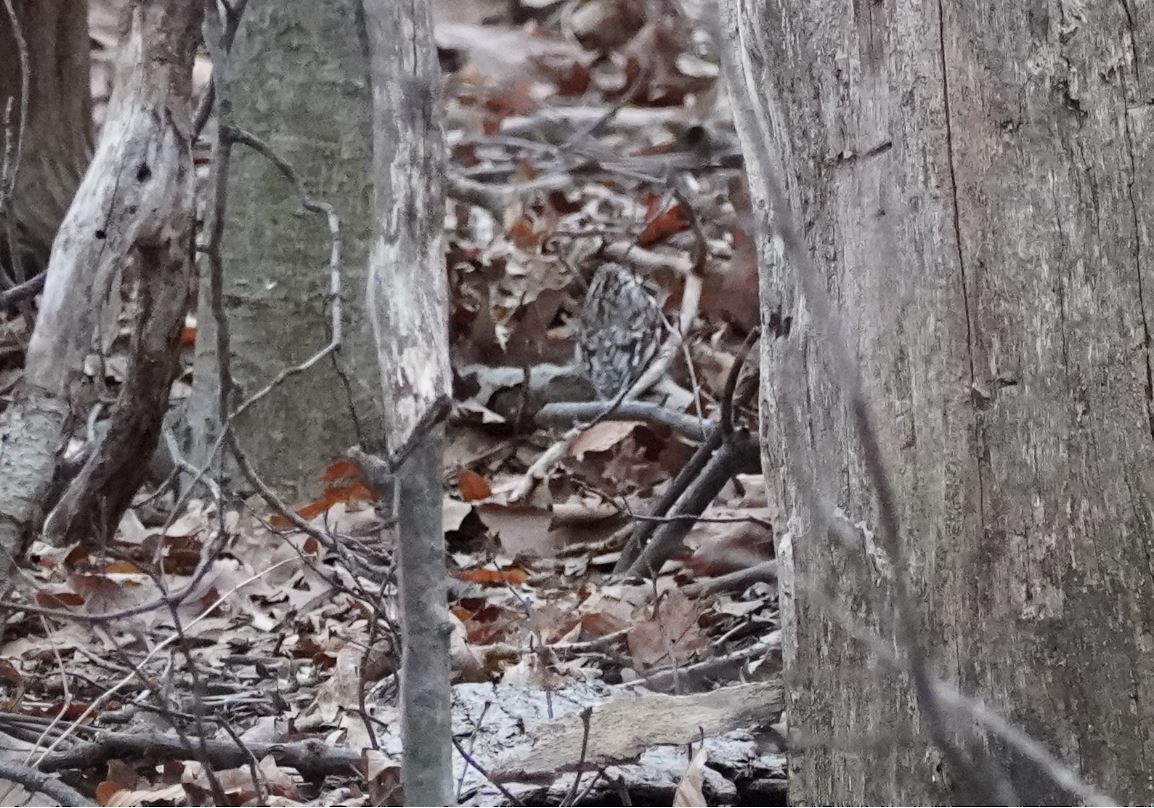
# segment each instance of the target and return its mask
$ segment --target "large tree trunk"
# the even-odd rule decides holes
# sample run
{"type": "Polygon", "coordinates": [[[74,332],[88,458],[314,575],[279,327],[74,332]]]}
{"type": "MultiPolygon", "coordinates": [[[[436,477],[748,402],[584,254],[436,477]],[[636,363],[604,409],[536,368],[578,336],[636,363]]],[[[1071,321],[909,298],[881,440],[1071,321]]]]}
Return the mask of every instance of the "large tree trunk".
{"type": "MultiPolygon", "coordinates": [[[[230,58],[230,93],[235,124],[261,138],[292,166],[313,197],[333,205],[341,221],[343,289],[363,289],[371,231],[371,129],[367,55],[356,25],[359,2],[351,0],[318,3],[307,0],[283,0],[273,3],[249,3],[230,58]]],[[[269,159],[248,149],[233,149],[229,181],[229,213],[224,236],[224,293],[232,346],[230,364],[236,387],[232,408],[264,386],[281,368],[306,360],[329,342],[328,261],[331,237],[324,218],[302,213],[298,192],[269,159]]],[[[249,458],[265,481],[289,497],[305,496],[335,452],[355,442],[380,442],[383,427],[376,390],[364,382],[379,373],[362,295],[350,295],[342,302],[346,343],[333,361],[327,360],[277,388],[239,419],[238,429],[249,458]]],[[[220,428],[215,328],[207,294],[200,295],[193,393],[188,405],[189,460],[204,465],[220,428]]],[[[209,290],[206,261],[200,289],[209,290]]]]}
{"type": "MultiPolygon", "coordinates": [[[[1154,14],[1143,4],[959,3],[831,3],[815,0],[725,0],[724,47],[754,199],[768,222],[773,178],[783,181],[824,286],[835,302],[875,407],[883,457],[895,484],[914,607],[933,672],[1012,717],[1095,784],[1127,802],[1154,802],[1154,564],[1154,428],[1149,324],[1154,314],[1150,224],[1154,216],[1154,14]]],[[[785,649],[791,727],[839,742],[832,748],[806,744],[791,759],[791,799],[805,804],[948,801],[950,776],[907,734],[919,732],[919,711],[905,681],[864,677],[870,655],[814,593],[824,591],[856,615],[870,602],[845,551],[827,537],[820,495],[872,531],[879,531],[877,496],[829,351],[799,289],[797,270],[762,233],[763,301],[767,321],[777,310],[795,319],[791,333],[764,341],[764,467],[789,522],[793,571],[785,649]],[[805,493],[810,478],[818,481],[819,498],[805,493]]],[[[990,741],[1020,799],[1027,804],[1070,801],[1037,768],[990,741]]],[[[885,563],[869,538],[862,554],[884,580],[885,563]]]]}
{"type": "Polygon", "coordinates": [[[117,289],[117,277],[130,259],[137,259],[141,291],[129,373],[114,410],[110,433],[91,457],[59,510],[54,534],[67,539],[89,538],[94,528],[113,528],[145,475],[146,459],[155,447],[165,409],[188,287],[192,245],[191,72],[202,7],[200,0],[136,0],[118,60],[117,79],[100,145],[56,238],[39,313],[26,356],[26,372],[12,404],[0,417],[0,567],[6,568],[38,526],[63,439],[74,394],[85,384],[82,363],[97,333],[100,308],[117,289]]]}
{"type": "Polygon", "coordinates": [[[447,416],[451,382],[448,341],[448,285],[443,251],[445,146],[440,121],[440,80],[429,2],[399,4],[389,0],[364,0],[365,26],[370,51],[373,104],[373,174],[376,229],[369,264],[367,303],[375,334],[384,411],[389,414],[385,442],[395,462],[400,541],[398,571],[403,652],[401,679],[401,715],[404,756],[402,773],[406,805],[450,805],[455,801],[452,786],[449,638],[452,629],[448,612],[442,508],[443,419],[447,416]]]}
{"type": "Polygon", "coordinates": [[[0,4],[0,142],[0,164],[7,158],[12,195],[7,211],[0,211],[0,265],[10,271],[16,282],[31,277],[46,266],[53,239],[81,179],[91,153],[91,100],[89,84],[90,51],[86,0],[12,0],[17,23],[15,29],[5,6],[0,4]],[[12,260],[4,212],[18,257],[12,260]],[[25,77],[19,40],[24,42],[28,71],[25,77]],[[27,119],[21,117],[25,99],[27,103],[27,119]]]}

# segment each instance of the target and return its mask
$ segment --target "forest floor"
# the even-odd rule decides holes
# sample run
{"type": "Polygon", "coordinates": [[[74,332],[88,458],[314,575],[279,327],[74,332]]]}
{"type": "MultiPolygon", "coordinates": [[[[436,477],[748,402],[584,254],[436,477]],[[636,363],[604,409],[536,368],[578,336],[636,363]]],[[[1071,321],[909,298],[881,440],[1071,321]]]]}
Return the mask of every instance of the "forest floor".
{"type": "MultiPolygon", "coordinates": [[[[446,78],[445,117],[451,164],[446,229],[456,396],[445,460],[445,525],[452,579],[455,764],[463,804],[785,804],[784,756],[774,742],[781,711],[779,619],[774,574],[774,512],[761,475],[738,468],[653,576],[614,576],[628,541],[721,418],[728,382],[742,367],[742,348],[759,322],[757,275],[744,184],[707,15],[690,3],[527,2],[446,4],[436,31],[446,78]],[[592,272],[611,259],[644,274],[680,342],[659,389],[635,419],[568,417],[554,406],[592,397],[572,362],[577,324],[592,272]],[[651,415],[658,410],[684,415],[682,423],[651,415]]],[[[199,805],[223,793],[231,805],[399,804],[394,590],[253,502],[190,500],[173,512],[145,492],[105,548],[33,546],[23,572],[25,597],[9,614],[0,651],[0,737],[8,759],[55,772],[103,805],[199,805]]],[[[336,459],[324,473],[325,494],[297,512],[357,553],[387,557],[394,541],[387,517],[348,461],[336,459]]],[[[97,29],[93,93],[107,94],[107,31],[97,29]]],[[[731,425],[757,435],[756,398],[734,407],[731,425]]],[[[0,805],[20,799],[0,788],[0,805]]]]}

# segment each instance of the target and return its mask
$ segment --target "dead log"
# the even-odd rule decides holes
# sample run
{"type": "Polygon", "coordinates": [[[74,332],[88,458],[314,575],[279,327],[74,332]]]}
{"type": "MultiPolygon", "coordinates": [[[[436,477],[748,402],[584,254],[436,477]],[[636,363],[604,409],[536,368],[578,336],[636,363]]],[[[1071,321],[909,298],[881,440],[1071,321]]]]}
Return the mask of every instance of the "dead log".
{"type": "Polygon", "coordinates": [[[588,730],[577,716],[568,715],[544,722],[530,730],[531,742],[527,747],[511,751],[501,758],[490,774],[495,781],[528,781],[582,768],[589,770],[635,758],[650,747],[667,744],[679,745],[725,733],[735,729],[771,723],[779,718],[783,703],[780,682],[760,682],[684,696],[653,694],[623,696],[591,708],[588,730]]]}

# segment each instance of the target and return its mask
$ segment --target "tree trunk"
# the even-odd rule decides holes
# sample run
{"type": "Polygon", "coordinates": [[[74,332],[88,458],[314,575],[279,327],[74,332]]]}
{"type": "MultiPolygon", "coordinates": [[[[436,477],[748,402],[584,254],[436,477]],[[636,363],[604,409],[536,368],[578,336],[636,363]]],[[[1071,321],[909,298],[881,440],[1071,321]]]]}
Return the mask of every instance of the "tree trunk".
{"type": "Polygon", "coordinates": [[[76,540],[85,529],[76,515],[92,516],[113,528],[143,476],[161,427],[187,291],[192,244],[191,71],[202,5],[198,0],[138,0],[131,13],[131,25],[119,56],[116,85],[99,147],[56,238],[36,325],[26,355],[26,371],[12,405],[0,416],[0,548],[5,569],[38,527],[46,491],[52,479],[74,392],[83,384],[82,362],[96,335],[100,307],[117,289],[117,275],[133,255],[137,258],[143,287],[128,376],[113,414],[112,427],[130,429],[132,434],[109,435],[76,482],[90,489],[72,503],[93,507],[61,511],[60,535],[76,540]]]}
{"type": "Polygon", "coordinates": [[[0,110],[0,163],[7,157],[8,177],[13,196],[6,211],[2,199],[5,190],[0,186],[0,263],[18,282],[32,277],[46,266],[52,242],[88,163],[92,146],[92,110],[89,82],[90,51],[86,0],[12,0],[18,27],[14,28],[5,6],[0,4],[0,110]],[[24,75],[20,44],[22,38],[28,61],[28,76],[24,75]],[[27,119],[22,118],[23,90],[27,90],[27,119]],[[18,256],[14,262],[9,254],[10,242],[18,256]],[[11,242],[4,222],[11,226],[11,242]]]}
{"type": "MultiPolygon", "coordinates": [[[[367,54],[357,31],[358,0],[285,1],[248,4],[230,59],[230,92],[236,125],[260,137],[291,165],[312,195],[334,206],[341,222],[343,288],[363,289],[371,230],[371,133],[367,54]]],[[[231,370],[237,384],[232,408],[264,386],[281,368],[304,361],[329,343],[328,265],[330,235],[323,217],[301,212],[299,194],[271,161],[247,148],[232,150],[228,217],[224,237],[224,295],[231,336],[231,370]]],[[[341,448],[357,442],[379,444],[383,430],[377,392],[367,381],[379,373],[362,295],[349,295],[343,302],[345,344],[333,362],[328,359],[276,389],[237,421],[246,453],[264,480],[290,498],[314,493],[318,474],[341,448]]],[[[193,395],[188,403],[189,461],[203,466],[220,428],[215,328],[207,294],[200,295],[193,395]]],[[[205,261],[199,288],[207,292],[209,283],[205,261]]]]}
{"type": "Polygon", "coordinates": [[[443,251],[445,147],[440,122],[440,77],[428,2],[401,4],[388,0],[364,0],[365,24],[371,57],[375,219],[378,224],[370,257],[367,300],[376,338],[389,451],[403,463],[397,471],[399,514],[399,582],[402,632],[401,711],[404,758],[402,771],[406,805],[448,805],[454,802],[452,783],[449,642],[451,627],[448,611],[442,512],[443,421],[451,388],[448,342],[448,285],[443,251]],[[411,449],[407,459],[396,454],[411,449]]]}
{"type": "MultiPolygon", "coordinates": [[[[1154,211],[1154,13],[1134,3],[830,3],[813,0],[724,0],[723,47],[755,204],[768,224],[774,179],[784,184],[823,284],[834,301],[874,405],[883,459],[895,485],[913,605],[933,673],[1019,723],[1089,780],[1124,802],[1154,802],[1154,639],[1154,418],[1149,324],[1154,313],[1150,226],[1154,211]]],[[[761,238],[763,315],[793,316],[793,328],[763,339],[763,436],[767,481],[779,493],[791,540],[781,553],[792,560],[792,587],[783,587],[790,728],[840,742],[833,748],[807,744],[791,758],[791,800],[805,804],[942,802],[956,796],[935,756],[906,736],[921,732],[915,701],[905,680],[863,678],[871,656],[822,601],[832,596],[851,615],[866,611],[870,596],[814,502],[824,497],[866,528],[862,555],[880,580],[887,578],[884,557],[869,537],[878,530],[878,497],[822,329],[799,286],[798,267],[782,260],[766,229],[761,238]]],[[[992,739],[988,744],[1024,804],[1071,801],[1034,766],[992,739]]]]}

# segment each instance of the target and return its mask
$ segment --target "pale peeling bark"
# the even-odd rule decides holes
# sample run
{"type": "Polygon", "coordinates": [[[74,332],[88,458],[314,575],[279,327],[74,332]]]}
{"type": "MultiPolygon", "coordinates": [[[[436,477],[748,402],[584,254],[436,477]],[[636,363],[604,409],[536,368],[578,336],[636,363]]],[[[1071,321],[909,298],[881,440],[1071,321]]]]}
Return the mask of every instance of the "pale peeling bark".
{"type": "Polygon", "coordinates": [[[444,147],[437,106],[439,76],[428,3],[366,0],[363,6],[372,67],[375,205],[378,229],[371,251],[367,302],[378,346],[388,448],[395,452],[408,445],[415,430],[425,430],[399,471],[399,580],[403,645],[402,687],[403,782],[407,804],[444,805],[453,803],[449,674],[449,635],[441,510],[442,428],[426,429],[427,416],[449,396],[451,383],[447,327],[447,282],[442,251],[444,199],[444,147]]]}
{"type": "MultiPolygon", "coordinates": [[[[1154,15],[1129,3],[1027,4],[938,2],[830,4],[816,0],[724,0],[723,50],[758,218],[769,222],[771,175],[783,182],[821,278],[845,320],[849,341],[875,403],[882,451],[896,487],[914,601],[933,673],[989,703],[1118,800],[1143,803],[1154,801],[1154,658],[1150,653],[1154,607],[1154,465],[1150,341],[1154,280],[1149,222],[1154,219],[1154,49],[1154,15]]],[[[820,329],[807,312],[794,267],[783,263],[764,229],[761,244],[764,313],[794,317],[791,333],[764,339],[763,445],[767,482],[780,496],[792,540],[780,559],[793,570],[783,576],[784,655],[791,727],[805,734],[861,744],[851,754],[812,744],[791,754],[791,799],[803,804],[944,802],[954,797],[938,756],[900,739],[923,730],[907,684],[867,677],[870,655],[811,593],[824,590],[858,618],[870,613],[867,593],[843,549],[833,545],[807,486],[871,530],[877,527],[877,501],[820,329]]],[[[991,740],[991,749],[1024,804],[1071,801],[1018,754],[991,740]]],[[[886,579],[884,559],[868,541],[863,556],[878,583],[886,579]]]]}
{"type": "MultiPolygon", "coordinates": [[[[172,363],[172,356],[140,355],[141,344],[156,347],[182,317],[191,242],[193,174],[191,162],[189,112],[192,60],[202,6],[198,0],[142,0],[132,8],[131,25],[119,57],[116,85],[99,147],[55,240],[39,314],[26,357],[27,368],[17,399],[0,420],[0,532],[0,548],[14,556],[38,524],[40,508],[62,443],[72,387],[81,381],[81,363],[94,338],[99,308],[113,291],[113,280],[132,252],[141,255],[141,271],[162,276],[147,279],[144,300],[149,320],[138,329],[133,360],[145,363],[131,369],[114,421],[141,431],[126,443],[140,456],[122,453],[112,458],[98,450],[97,458],[110,465],[100,473],[107,483],[115,476],[117,489],[132,487],[132,475],[142,474],[155,443],[171,376],[146,363],[172,363]],[[151,383],[164,384],[162,392],[148,391],[148,410],[125,421],[125,408],[137,405],[132,396],[151,383]],[[156,293],[176,298],[156,301],[156,293]]],[[[99,497],[105,518],[114,525],[120,514],[111,511],[126,504],[121,493],[109,499],[99,497]]]]}

